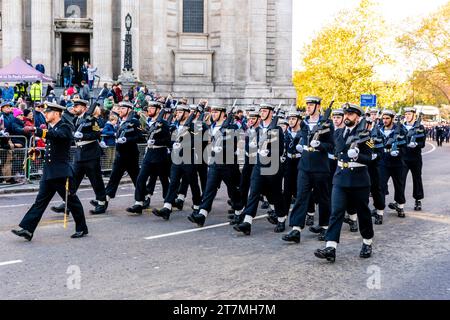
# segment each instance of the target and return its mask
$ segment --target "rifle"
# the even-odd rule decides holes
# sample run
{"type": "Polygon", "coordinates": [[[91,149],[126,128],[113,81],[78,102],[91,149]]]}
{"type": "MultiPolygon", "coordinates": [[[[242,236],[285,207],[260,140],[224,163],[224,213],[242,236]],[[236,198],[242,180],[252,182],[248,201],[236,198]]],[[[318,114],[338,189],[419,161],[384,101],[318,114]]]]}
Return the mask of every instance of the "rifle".
{"type": "MultiPolygon", "coordinates": [[[[281,104],[282,106],[281,101],[277,108],[277,110],[274,115],[271,122],[267,128],[267,132],[264,133],[262,139],[262,144],[260,150],[261,151],[267,150],[268,148],[269,141],[268,137],[268,133],[270,130],[274,130],[277,127],[280,113],[282,109],[281,106],[281,104]]],[[[261,145],[261,140],[260,143],[261,145]]]]}
{"type": "Polygon", "coordinates": [[[401,145],[406,144],[406,142],[405,140],[401,141],[399,141],[400,137],[402,122],[401,124],[401,118],[400,116],[402,108],[397,115],[396,127],[394,132],[394,136],[387,141],[386,146],[387,147],[391,149],[391,153],[393,151],[398,151],[398,146],[401,145]]]}
{"type": "Polygon", "coordinates": [[[322,119],[313,130],[310,134],[313,134],[313,139],[310,141],[319,140],[320,135],[330,132],[329,120],[331,116],[332,110],[335,100],[335,95],[334,95],[327,110],[325,111],[324,116],[322,119]]]}
{"type": "Polygon", "coordinates": [[[419,116],[411,130],[408,131],[407,137],[410,142],[411,143],[415,143],[418,137],[419,138],[425,137],[425,134],[423,130],[420,130],[420,128],[422,121],[422,113],[419,113],[419,116]]]}
{"type": "Polygon", "coordinates": [[[158,116],[155,122],[152,126],[148,132],[149,133],[149,137],[148,142],[153,142],[152,145],[154,142],[154,135],[160,132],[161,132],[162,122],[166,113],[166,109],[163,108],[158,115],[158,116]]]}
{"type": "Polygon", "coordinates": [[[177,135],[175,139],[175,143],[173,144],[173,148],[176,149],[181,149],[181,139],[188,134],[191,126],[198,112],[198,110],[195,110],[195,111],[191,113],[189,117],[186,121],[182,126],[181,130],[177,133],[177,135]]]}
{"type": "Polygon", "coordinates": [[[83,128],[91,125],[91,122],[93,118],[92,115],[94,112],[97,105],[96,104],[91,104],[89,108],[85,113],[81,122],[76,131],[81,133],[83,128]]]}
{"type": "Polygon", "coordinates": [[[370,132],[367,128],[367,122],[366,118],[363,117],[357,126],[355,134],[351,136],[349,136],[346,142],[346,145],[350,146],[350,149],[355,149],[358,145],[370,140],[371,138],[370,132]]]}
{"type": "Polygon", "coordinates": [[[134,117],[135,116],[135,112],[134,111],[130,111],[125,122],[127,122],[126,125],[126,129],[124,129],[120,132],[119,139],[125,137],[127,133],[133,132],[135,130],[134,125],[131,121],[134,117]]]}

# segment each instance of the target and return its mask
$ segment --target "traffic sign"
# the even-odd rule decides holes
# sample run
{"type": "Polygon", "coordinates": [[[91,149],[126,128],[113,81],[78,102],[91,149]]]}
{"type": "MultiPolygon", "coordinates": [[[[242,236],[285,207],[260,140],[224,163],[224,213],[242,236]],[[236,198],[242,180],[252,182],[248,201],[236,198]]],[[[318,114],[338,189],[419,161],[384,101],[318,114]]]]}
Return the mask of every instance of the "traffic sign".
{"type": "Polygon", "coordinates": [[[364,94],[366,95],[361,95],[361,107],[376,107],[377,105],[377,97],[376,95],[364,94]]]}

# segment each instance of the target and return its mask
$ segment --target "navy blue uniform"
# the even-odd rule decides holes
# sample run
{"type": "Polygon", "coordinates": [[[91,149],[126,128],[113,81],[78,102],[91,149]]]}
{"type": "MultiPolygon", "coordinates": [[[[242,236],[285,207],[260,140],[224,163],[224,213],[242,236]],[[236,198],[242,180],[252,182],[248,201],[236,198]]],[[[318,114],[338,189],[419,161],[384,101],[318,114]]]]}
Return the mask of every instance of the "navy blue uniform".
{"type": "Polygon", "coordinates": [[[383,156],[384,152],[384,142],[382,134],[378,126],[375,122],[371,131],[371,137],[374,147],[372,151],[374,155],[372,161],[369,163],[368,168],[371,181],[371,187],[370,191],[372,195],[373,203],[376,210],[385,210],[385,195],[383,192],[381,181],[381,177],[380,162],[383,156]]]}
{"type": "Polygon", "coordinates": [[[292,132],[291,128],[288,128],[284,135],[285,155],[285,160],[283,174],[284,179],[283,180],[283,192],[284,212],[284,216],[288,215],[290,207],[292,200],[297,194],[297,185],[298,165],[301,157],[301,153],[296,150],[296,146],[300,143],[300,135],[296,132],[292,132]]]}
{"type": "MultiPolygon", "coordinates": [[[[370,187],[371,183],[367,165],[371,162],[372,158],[371,142],[365,142],[358,145],[360,151],[356,160],[348,158],[347,152],[350,146],[346,144],[346,139],[344,139],[345,130],[339,130],[339,134],[336,138],[336,153],[338,160],[338,165],[333,178],[332,201],[332,212],[330,217],[329,226],[325,236],[325,240],[339,243],[340,235],[345,215],[345,211],[350,207],[355,209],[358,216],[359,226],[360,232],[363,238],[369,240],[373,238],[374,234],[370,210],[368,206],[369,200],[370,187]]],[[[356,134],[356,127],[348,134],[351,136],[356,134]]]]}
{"type": "Polygon", "coordinates": [[[76,194],[75,184],[73,178],[73,170],[70,164],[70,151],[73,135],[70,126],[62,121],[60,121],[53,127],[50,126],[48,131],[46,130],[36,129],[36,136],[41,137],[46,139],[46,146],[44,158],[43,174],[40,183],[39,192],[34,204],[26,214],[19,226],[33,234],[45,210],[55,194],[58,193],[64,200],[66,195],[65,187],[67,179],[69,179],[69,192],[67,205],[74,218],[77,232],[87,231],[87,228],[82,204],[76,194]]]}
{"type": "Polygon", "coordinates": [[[116,145],[116,153],[110,178],[109,182],[106,188],[106,193],[111,199],[115,198],[116,193],[121,179],[126,170],[129,175],[134,185],[136,186],[137,177],[139,173],[139,150],[137,144],[142,138],[142,133],[140,127],[140,122],[135,118],[122,122],[115,136],[118,138],[124,135],[126,139],[125,143],[116,145]]]}
{"type": "Polygon", "coordinates": [[[424,193],[422,179],[422,168],[423,164],[422,159],[422,150],[425,146],[426,142],[425,129],[423,125],[421,125],[417,128],[404,126],[408,131],[406,141],[407,145],[404,159],[405,163],[404,177],[405,183],[409,171],[411,171],[413,183],[413,198],[416,200],[422,200],[424,197],[424,193]],[[417,146],[413,148],[408,146],[414,139],[417,144],[417,146]]]}
{"type": "MultiPolygon", "coordinates": [[[[330,214],[330,190],[329,181],[331,172],[330,169],[329,154],[334,152],[334,126],[328,121],[325,130],[328,130],[319,136],[320,144],[318,148],[311,148],[310,143],[313,137],[313,133],[308,124],[309,116],[301,123],[300,136],[300,144],[304,146],[302,156],[298,166],[297,193],[296,201],[292,210],[290,220],[290,226],[297,226],[303,229],[305,225],[305,220],[313,189],[317,195],[319,206],[319,225],[323,227],[328,226],[330,214]]],[[[321,122],[322,118],[318,120],[321,122]]]]}

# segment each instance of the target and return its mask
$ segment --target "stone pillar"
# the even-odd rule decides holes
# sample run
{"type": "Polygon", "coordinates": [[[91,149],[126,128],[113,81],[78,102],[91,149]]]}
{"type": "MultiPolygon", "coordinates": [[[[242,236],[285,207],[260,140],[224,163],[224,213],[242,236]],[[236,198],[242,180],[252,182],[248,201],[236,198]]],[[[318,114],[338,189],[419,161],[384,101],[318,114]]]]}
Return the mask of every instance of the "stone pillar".
{"type": "Polygon", "coordinates": [[[23,41],[22,37],[23,21],[23,10],[22,1],[12,0],[2,0],[2,24],[3,46],[3,66],[9,64],[14,58],[18,56],[23,58],[23,41]]]}
{"type": "Polygon", "coordinates": [[[46,67],[46,74],[53,74],[53,45],[52,20],[53,16],[52,11],[52,0],[33,0],[31,3],[31,57],[33,65],[42,64],[46,67]]]}
{"type": "Polygon", "coordinates": [[[219,85],[219,91],[220,89],[220,85],[232,85],[234,82],[235,60],[235,24],[234,26],[235,18],[235,10],[238,4],[238,1],[228,0],[230,1],[222,1],[221,6],[220,44],[220,48],[217,52],[216,60],[218,63],[215,68],[215,78],[219,85]]]}
{"type": "Polygon", "coordinates": [[[253,84],[266,84],[266,76],[267,32],[267,0],[249,0],[249,26],[250,38],[251,40],[249,44],[250,58],[250,69],[249,82],[253,84]]]}
{"type": "Polygon", "coordinates": [[[292,85],[292,19],[292,0],[276,0],[276,14],[277,20],[275,53],[276,59],[275,77],[274,82],[278,85],[292,85]]]}
{"type": "MultiPolygon", "coordinates": [[[[131,30],[132,38],[133,67],[135,78],[139,79],[140,60],[139,55],[140,50],[139,31],[139,24],[140,18],[139,16],[140,0],[121,0],[121,40],[125,39],[126,30],[125,25],[125,18],[128,13],[132,16],[132,28],[131,30]]],[[[123,70],[125,42],[122,40],[121,46],[121,65],[123,70]]]]}
{"type": "Polygon", "coordinates": [[[92,57],[92,65],[98,68],[97,74],[101,77],[101,81],[112,82],[113,77],[112,52],[112,0],[95,0],[93,3],[93,34],[92,57]]]}

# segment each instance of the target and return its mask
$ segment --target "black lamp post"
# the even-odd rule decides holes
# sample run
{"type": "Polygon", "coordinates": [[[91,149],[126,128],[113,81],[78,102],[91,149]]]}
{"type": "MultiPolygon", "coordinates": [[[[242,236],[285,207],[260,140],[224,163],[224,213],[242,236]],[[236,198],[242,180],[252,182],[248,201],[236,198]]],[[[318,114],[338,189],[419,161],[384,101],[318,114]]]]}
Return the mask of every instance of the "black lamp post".
{"type": "Polygon", "coordinates": [[[133,71],[132,62],[132,36],[130,30],[131,32],[132,24],[132,18],[129,12],[125,18],[125,23],[126,31],[127,31],[125,35],[125,43],[124,64],[124,71],[133,71]]]}

